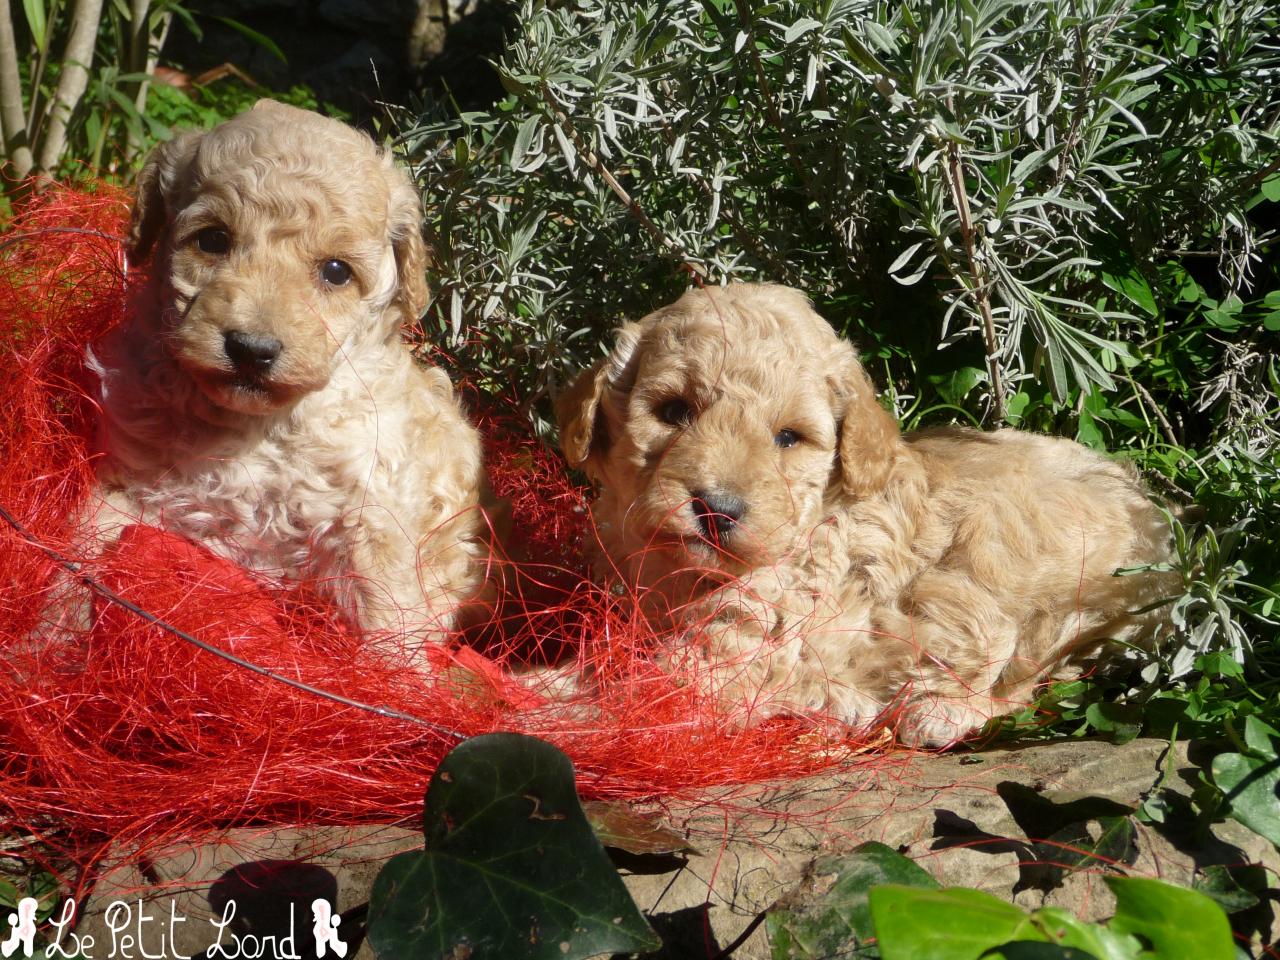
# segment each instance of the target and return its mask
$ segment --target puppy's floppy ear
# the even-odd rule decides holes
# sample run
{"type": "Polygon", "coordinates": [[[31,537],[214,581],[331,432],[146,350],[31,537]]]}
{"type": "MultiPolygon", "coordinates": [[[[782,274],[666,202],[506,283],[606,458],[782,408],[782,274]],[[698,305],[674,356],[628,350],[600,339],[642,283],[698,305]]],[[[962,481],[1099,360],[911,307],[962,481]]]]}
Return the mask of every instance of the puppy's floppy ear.
{"type": "Polygon", "coordinates": [[[560,446],[571,466],[583,467],[589,459],[594,445],[607,446],[606,427],[601,421],[600,401],[608,385],[610,361],[605,357],[579,374],[570,386],[559,395],[555,405],[560,437],[560,446]]]}
{"type": "Polygon", "coordinates": [[[413,324],[418,320],[426,306],[428,295],[426,272],[428,261],[426,247],[422,237],[422,221],[421,198],[411,178],[398,167],[392,166],[389,174],[390,192],[388,211],[389,225],[398,277],[397,293],[394,301],[399,310],[403,324],[413,324]]]}
{"type": "Polygon", "coordinates": [[[141,263],[147,258],[168,221],[168,209],[175,192],[203,134],[191,132],[179,136],[154,148],[148,156],[137,177],[135,202],[132,209],[130,229],[126,242],[126,252],[131,263],[141,263]]]}
{"type": "Polygon", "coordinates": [[[607,448],[610,443],[602,400],[609,389],[627,389],[629,364],[638,346],[643,327],[641,323],[629,323],[618,330],[613,351],[577,376],[571,385],[557,397],[556,412],[560,435],[560,445],[569,463],[592,473],[593,454],[607,448]]]}
{"type": "Polygon", "coordinates": [[[838,390],[843,396],[843,412],[840,418],[838,442],[838,462],[841,486],[847,495],[860,499],[884,490],[902,441],[898,422],[877,401],[875,388],[852,347],[844,344],[848,352],[842,367],[838,390]]]}

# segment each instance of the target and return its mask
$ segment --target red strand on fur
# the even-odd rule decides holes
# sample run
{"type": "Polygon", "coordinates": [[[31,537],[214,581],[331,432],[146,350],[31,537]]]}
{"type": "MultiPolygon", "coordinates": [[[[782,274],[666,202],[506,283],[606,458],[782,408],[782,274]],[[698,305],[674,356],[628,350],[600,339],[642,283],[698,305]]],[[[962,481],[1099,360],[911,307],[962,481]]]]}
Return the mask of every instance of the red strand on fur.
{"type": "MultiPolygon", "coordinates": [[[[585,496],[553,454],[499,413],[482,416],[493,485],[512,505],[514,551],[534,561],[486,637],[483,652],[458,644],[431,650],[429,673],[377,658],[311,584],[270,584],[188,542],[150,528],[135,527],[84,571],[166,622],[251,663],[341,696],[425,720],[430,727],[322,699],[227,662],[99,597],[85,627],[48,622],[60,608],[49,597],[70,579],[33,541],[66,555],[74,550],[74,517],[90,490],[95,417],[84,363],[86,347],[123,318],[138,276],[125,276],[121,249],[129,203],[120,191],[101,186],[86,192],[55,188],[40,195],[0,234],[0,336],[6,373],[0,380],[0,501],[26,532],[0,522],[0,831],[32,837],[81,866],[91,865],[113,841],[137,855],[220,828],[251,825],[388,823],[416,818],[428,778],[455,738],[506,729],[533,733],[556,743],[573,758],[584,795],[608,798],[696,798],[707,790],[812,774],[860,755],[865,744],[783,719],[749,730],[653,663],[654,637],[628,597],[614,597],[589,581],[584,555],[591,534],[585,496]],[[525,663],[550,664],[565,658],[598,678],[590,694],[560,700],[519,672],[525,663]]],[[[746,803],[740,790],[720,792],[726,813],[746,803]]]]}

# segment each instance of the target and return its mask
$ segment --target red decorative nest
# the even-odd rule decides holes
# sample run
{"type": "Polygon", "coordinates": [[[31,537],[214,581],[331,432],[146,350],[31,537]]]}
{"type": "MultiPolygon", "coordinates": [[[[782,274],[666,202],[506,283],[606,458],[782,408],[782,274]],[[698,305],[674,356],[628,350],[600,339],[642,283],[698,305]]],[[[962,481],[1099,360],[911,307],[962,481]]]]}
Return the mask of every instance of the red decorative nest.
{"type": "Polygon", "coordinates": [[[627,598],[612,597],[587,579],[583,548],[592,534],[583,496],[556,456],[501,415],[483,417],[493,485],[513,502],[517,538],[539,564],[528,571],[537,588],[509,603],[484,654],[458,644],[437,651],[434,675],[377,660],[308,583],[271,586],[185,541],[151,528],[133,528],[110,553],[80,569],[137,608],[98,598],[90,628],[71,634],[50,629],[50,592],[69,578],[56,556],[72,558],[76,509],[91,491],[95,408],[84,363],[86,347],[124,317],[135,276],[125,277],[121,249],[129,199],[114,188],[46,191],[0,233],[0,332],[5,368],[0,384],[0,506],[11,516],[0,522],[0,829],[41,837],[85,864],[110,841],[142,850],[229,826],[386,823],[415,817],[437,761],[462,737],[500,730],[529,732],[554,742],[573,759],[584,795],[609,798],[695,797],[709,788],[808,775],[863,754],[866,745],[782,719],[748,730],[652,664],[653,637],[627,598]],[[550,657],[549,650],[591,665],[602,681],[588,712],[530,692],[511,672],[522,660],[550,657]],[[343,698],[345,703],[300,689],[201,649],[154,619],[265,670],[343,698]]]}

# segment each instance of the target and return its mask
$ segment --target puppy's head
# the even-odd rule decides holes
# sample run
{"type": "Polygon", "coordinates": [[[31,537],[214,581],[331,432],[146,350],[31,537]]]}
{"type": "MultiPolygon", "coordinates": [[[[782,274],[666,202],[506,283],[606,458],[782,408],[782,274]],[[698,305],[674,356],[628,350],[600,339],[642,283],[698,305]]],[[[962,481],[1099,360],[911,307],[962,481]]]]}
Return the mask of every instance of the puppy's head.
{"type": "Polygon", "coordinates": [[[874,390],[851,345],[839,338],[799,292],[775,285],[737,284],[686,293],[679,301],[619,330],[612,354],[582,374],[561,397],[558,410],[562,445],[568,459],[600,483],[608,521],[618,526],[627,550],[666,552],[676,563],[738,574],[783,558],[821,518],[824,504],[830,497],[864,498],[884,487],[900,440],[896,422],[876,402],[874,390]]]}
{"type": "Polygon", "coordinates": [[[420,234],[421,215],[418,195],[408,177],[365,135],[337,121],[270,101],[260,101],[253,109],[203,134],[189,132],[154,150],[141,170],[128,243],[130,259],[138,263],[156,250],[156,274],[162,293],[161,337],[174,358],[215,404],[233,411],[258,415],[278,410],[326,384],[343,355],[364,338],[394,338],[402,321],[415,319],[425,304],[425,252],[420,234]]]}

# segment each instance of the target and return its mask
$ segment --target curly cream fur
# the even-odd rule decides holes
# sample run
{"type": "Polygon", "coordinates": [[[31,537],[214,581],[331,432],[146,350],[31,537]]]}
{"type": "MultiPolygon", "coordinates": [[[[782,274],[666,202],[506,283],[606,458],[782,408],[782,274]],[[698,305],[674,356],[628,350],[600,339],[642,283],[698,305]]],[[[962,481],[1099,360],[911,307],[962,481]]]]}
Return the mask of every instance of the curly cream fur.
{"type": "Polygon", "coordinates": [[[274,576],[312,580],[326,586],[356,622],[366,629],[433,639],[454,626],[465,604],[484,608],[488,526],[480,501],[486,493],[478,435],[465,418],[444,372],[417,364],[398,335],[402,322],[417,318],[426,298],[418,196],[409,178],[366,135],[313,113],[262,100],[254,109],[204,134],[186,134],[154,151],[140,175],[129,248],[135,262],[156,251],[152,282],[125,324],[90,355],[101,383],[102,503],[94,527],[107,539],[124,523],[147,522],[186,536],[249,568],[274,576]],[[279,340],[283,349],[265,374],[247,374],[229,357],[226,336],[231,331],[279,340]],[[351,266],[349,283],[326,283],[321,266],[334,258],[351,266]],[[225,252],[207,252],[199,237],[208,229],[224,230],[230,242],[225,252]]]}
{"type": "Polygon", "coordinates": [[[613,354],[580,376],[560,402],[562,447],[602,488],[593,509],[609,570],[640,590],[649,613],[678,630],[684,624],[707,668],[703,678],[721,696],[746,703],[756,719],[787,710],[860,724],[900,706],[904,737],[933,744],[954,740],[991,716],[1025,703],[1036,680],[1095,655],[1109,642],[1146,643],[1159,624],[1159,613],[1139,613],[1169,586],[1156,576],[1113,577],[1114,570],[1164,560],[1168,530],[1130,471],[1070,441],[1011,431],[935,430],[904,436],[881,406],[852,346],[838,338],[798,291],[771,285],[736,284],[694,292],[619,331],[613,354]],[[737,496],[746,512],[718,544],[698,525],[698,497],[737,496]],[[668,423],[673,398],[689,407],[687,422],[668,423]],[[784,429],[800,438],[794,446],[778,445],[784,429]]]}

